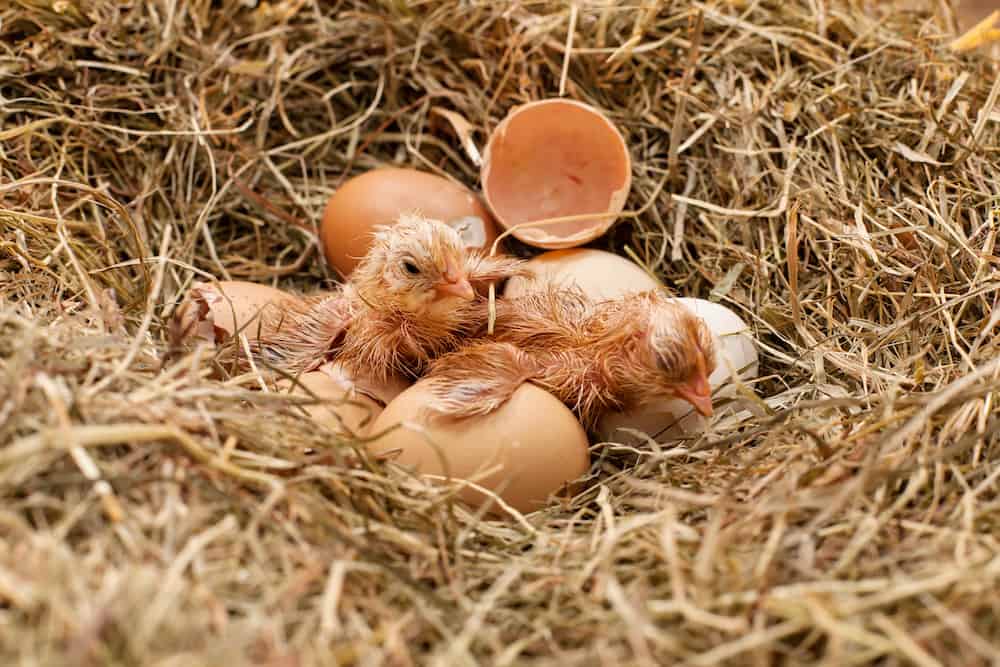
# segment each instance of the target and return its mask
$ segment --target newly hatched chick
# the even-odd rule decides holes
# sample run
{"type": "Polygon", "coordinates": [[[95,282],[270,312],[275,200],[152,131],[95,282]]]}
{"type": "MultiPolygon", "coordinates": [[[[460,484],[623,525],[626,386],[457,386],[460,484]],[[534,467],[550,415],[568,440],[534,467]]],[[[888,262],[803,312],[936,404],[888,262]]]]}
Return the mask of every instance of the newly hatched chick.
{"type": "Polygon", "coordinates": [[[521,383],[529,381],[551,392],[573,410],[586,428],[593,429],[602,415],[611,411],[627,411],[664,398],[682,398],[707,417],[713,413],[709,378],[717,362],[712,336],[703,321],[681,304],[657,292],[634,293],[618,299],[592,302],[578,289],[560,288],[497,302],[496,334],[492,340],[479,340],[430,364],[426,378],[436,399],[427,409],[442,416],[463,417],[492,412],[509,398],[521,383]]]}
{"type": "Polygon", "coordinates": [[[289,306],[272,333],[262,337],[254,346],[257,353],[291,374],[310,370],[334,359],[349,371],[382,381],[392,377],[416,378],[432,359],[458,347],[463,338],[480,327],[486,316],[486,302],[481,293],[490,282],[525,273],[520,260],[503,256],[490,256],[466,247],[459,233],[446,223],[413,215],[403,215],[395,225],[377,230],[372,246],[345,284],[329,294],[305,298],[289,306]]]}

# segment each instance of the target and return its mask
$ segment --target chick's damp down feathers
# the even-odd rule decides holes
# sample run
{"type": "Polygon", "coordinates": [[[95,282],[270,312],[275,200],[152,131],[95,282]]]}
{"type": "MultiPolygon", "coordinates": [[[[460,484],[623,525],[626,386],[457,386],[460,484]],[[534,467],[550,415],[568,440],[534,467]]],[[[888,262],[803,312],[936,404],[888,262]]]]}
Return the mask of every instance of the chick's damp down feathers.
{"type": "Polygon", "coordinates": [[[488,256],[466,247],[459,233],[446,223],[406,214],[395,225],[378,230],[369,251],[346,283],[329,294],[304,298],[284,312],[277,333],[262,338],[256,346],[258,353],[274,365],[293,373],[308,370],[335,359],[347,368],[382,380],[392,376],[417,377],[432,359],[458,347],[464,337],[475,331],[486,318],[486,303],[482,293],[491,282],[526,273],[520,260],[503,256],[488,256]]]}
{"type": "Polygon", "coordinates": [[[503,404],[522,382],[529,381],[553,393],[576,413],[585,427],[592,429],[603,413],[626,410],[666,397],[684,398],[703,414],[711,414],[711,392],[708,379],[716,364],[714,344],[705,323],[682,304],[656,292],[633,294],[620,299],[592,302],[579,290],[560,288],[497,301],[496,335],[489,340],[482,336],[477,341],[431,363],[427,376],[436,399],[429,410],[440,415],[456,417],[486,414],[503,404]]]}

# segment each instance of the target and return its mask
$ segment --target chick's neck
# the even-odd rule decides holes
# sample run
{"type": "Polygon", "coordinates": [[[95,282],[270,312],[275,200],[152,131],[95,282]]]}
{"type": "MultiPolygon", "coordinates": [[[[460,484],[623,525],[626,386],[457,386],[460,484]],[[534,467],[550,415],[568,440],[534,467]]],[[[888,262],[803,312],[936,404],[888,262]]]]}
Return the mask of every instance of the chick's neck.
{"type": "Polygon", "coordinates": [[[369,294],[364,293],[349,285],[344,295],[352,301],[353,321],[340,353],[343,362],[353,368],[370,374],[381,380],[394,376],[417,379],[432,359],[458,347],[461,318],[457,311],[445,322],[397,307],[390,303],[378,302],[369,294]]]}
{"type": "Polygon", "coordinates": [[[544,350],[535,348],[532,354],[540,384],[558,397],[577,413],[585,428],[593,429],[602,415],[610,411],[631,410],[644,400],[649,386],[656,383],[656,379],[650,371],[646,352],[642,344],[642,331],[632,322],[615,323],[606,321],[588,331],[572,344],[558,349],[544,350]]]}
{"type": "Polygon", "coordinates": [[[667,389],[649,341],[650,327],[647,311],[642,308],[642,301],[637,299],[635,303],[625,302],[628,307],[607,312],[596,312],[594,318],[598,322],[589,345],[583,352],[590,366],[589,381],[591,385],[597,385],[603,398],[600,402],[601,411],[629,411],[664,395],[667,389]]]}

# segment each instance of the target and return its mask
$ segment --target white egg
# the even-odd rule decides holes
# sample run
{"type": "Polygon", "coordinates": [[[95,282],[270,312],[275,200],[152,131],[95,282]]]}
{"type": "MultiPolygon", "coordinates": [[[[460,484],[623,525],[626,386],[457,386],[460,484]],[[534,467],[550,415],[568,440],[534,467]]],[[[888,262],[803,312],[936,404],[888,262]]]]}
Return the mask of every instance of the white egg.
{"type": "MultiPolygon", "coordinates": [[[[739,377],[744,383],[757,377],[759,372],[759,357],[750,329],[738,315],[725,306],[706,300],[686,297],[677,299],[702,318],[712,332],[716,348],[717,364],[709,379],[713,390],[713,401],[716,416],[733,413],[741,408],[736,385],[731,381],[734,376],[739,377]],[[720,399],[735,399],[724,406],[720,405],[720,399]]],[[[679,399],[665,398],[660,402],[626,413],[607,414],[598,424],[598,434],[607,441],[640,446],[647,439],[640,434],[645,434],[662,443],[700,434],[706,426],[706,419],[695,411],[689,403],[679,399]]]]}

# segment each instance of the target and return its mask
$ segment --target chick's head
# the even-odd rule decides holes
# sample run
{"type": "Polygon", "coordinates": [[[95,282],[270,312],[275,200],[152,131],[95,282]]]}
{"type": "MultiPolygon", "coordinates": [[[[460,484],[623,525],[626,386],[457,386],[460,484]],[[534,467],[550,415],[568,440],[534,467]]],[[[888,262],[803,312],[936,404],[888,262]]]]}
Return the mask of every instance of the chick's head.
{"type": "Polygon", "coordinates": [[[662,389],[671,396],[685,400],[704,416],[712,416],[712,390],[709,378],[716,367],[716,352],[711,332],[703,320],[682,304],[670,300],[658,304],[650,310],[649,343],[655,357],[662,389]]]}
{"type": "Polygon", "coordinates": [[[459,304],[473,300],[476,296],[466,271],[468,251],[463,240],[457,231],[445,223],[415,215],[403,215],[396,224],[377,230],[370,250],[355,271],[352,281],[363,298],[374,306],[391,308],[418,315],[423,314],[433,315],[438,311],[445,313],[459,304]]]}

